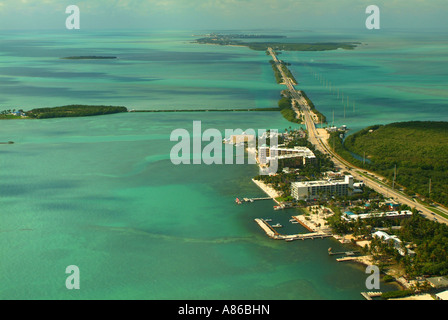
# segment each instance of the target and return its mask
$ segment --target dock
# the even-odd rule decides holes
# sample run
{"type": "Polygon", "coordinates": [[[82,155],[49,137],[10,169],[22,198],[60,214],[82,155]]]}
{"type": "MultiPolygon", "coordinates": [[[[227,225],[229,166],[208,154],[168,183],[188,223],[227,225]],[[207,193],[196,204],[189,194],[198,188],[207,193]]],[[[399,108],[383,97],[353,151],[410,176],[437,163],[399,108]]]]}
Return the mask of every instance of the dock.
{"type": "Polygon", "coordinates": [[[353,256],[358,253],[359,253],[359,251],[355,251],[339,252],[333,252],[332,253],[331,248],[329,248],[328,253],[330,256],[337,255],[344,255],[348,257],[349,256],[353,256]]]}
{"type": "Polygon", "coordinates": [[[255,219],[255,221],[265,232],[271,239],[278,240],[284,240],[290,242],[290,241],[299,240],[305,240],[312,239],[310,240],[318,239],[322,239],[327,238],[332,236],[332,235],[325,233],[321,233],[317,232],[305,234],[283,235],[280,234],[271,226],[263,219],[255,219]]]}
{"type": "Polygon", "coordinates": [[[337,262],[355,261],[357,260],[357,257],[350,256],[352,257],[348,257],[340,258],[336,259],[337,262]]]}
{"type": "Polygon", "coordinates": [[[380,297],[382,296],[382,292],[361,292],[361,295],[367,300],[371,301],[373,297],[380,297]]]}
{"type": "Polygon", "coordinates": [[[265,232],[270,238],[275,239],[280,236],[277,231],[272,228],[264,219],[255,219],[255,220],[257,223],[265,232]]]}
{"type": "Polygon", "coordinates": [[[314,230],[312,229],[306,224],[299,219],[298,218],[297,216],[293,216],[292,218],[305,228],[309,231],[312,232],[314,232],[314,230]]]}
{"type": "Polygon", "coordinates": [[[243,198],[244,202],[252,202],[257,201],[268,200],[272,200],[272,198],[270,197],[261,197],[259,198],[243,198]]]}

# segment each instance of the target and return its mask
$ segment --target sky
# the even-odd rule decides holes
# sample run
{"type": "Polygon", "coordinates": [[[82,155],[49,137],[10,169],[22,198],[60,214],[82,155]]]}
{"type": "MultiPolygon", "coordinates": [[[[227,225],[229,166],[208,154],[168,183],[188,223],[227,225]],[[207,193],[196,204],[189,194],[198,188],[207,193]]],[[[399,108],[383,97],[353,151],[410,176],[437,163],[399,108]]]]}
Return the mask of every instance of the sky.
{"type": "Polygon", "coordinates": [[[69,15],[64,12],[68,5],[77,5],[80,10],[81,29],[134,29],[157,30],[207,30],[240,29],[244,30],[257,29],[317,29],[365,28],[365,22],[368,16],[365,11],[368,5],[377,5],[380,9],[381,29],[393,28],[408,29],[433,29],[448,30],[448,0],[0,0],[0,30],[47,29],[65,29],[65,21],[69,15]]]}

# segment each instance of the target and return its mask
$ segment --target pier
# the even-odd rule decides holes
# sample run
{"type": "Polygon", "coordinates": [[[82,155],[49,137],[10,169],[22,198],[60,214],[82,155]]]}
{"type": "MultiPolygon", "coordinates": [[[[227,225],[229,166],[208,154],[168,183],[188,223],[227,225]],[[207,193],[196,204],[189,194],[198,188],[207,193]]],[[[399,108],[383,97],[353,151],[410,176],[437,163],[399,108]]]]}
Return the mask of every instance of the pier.
{"type": "Polygon", "coordinates": [[[371,301],[373,297],[380,297],[382,296],[382,292],[361,292],[361,295],[367,300],[371,301]]]}
{"type": "Polygon", "coordinates": [[[350,256],[354,256],[354,255],[359,253],[359,251],[355,251],[339,252],[332,252],[332,248],[330,248],[328,249],[328,253],[330,256],[337,255],[344,255],[348,257],[350,256]]]}
{"type": "Polygon", "coordinates": [[[272,198],[270,197],[264,197],[262,198],[243,198],[243,201],[246,202],[262,201],[263,200],[272,200],[272,198]]]}
{"type": "Polygon", "coordinates": [[[278,240],[292,241],[297,240],[305,240],[312,239],[310,240],[318,239],[322,239],[327,238],[333,236],[330,234],[317,232],[305,234],[283,235],[280,234],[269,225],[265,220],[261,219],[255,219],[255,221],[265,232],[271,239],[278,240]]]}
{"type": "Polygon", "coordinates": [[[297,216],[293,216],[292,218],[300,224],[309,231],[312,232],[316,231],[312,229],[306,224],[299,219],[298,218],[297,216]]]}

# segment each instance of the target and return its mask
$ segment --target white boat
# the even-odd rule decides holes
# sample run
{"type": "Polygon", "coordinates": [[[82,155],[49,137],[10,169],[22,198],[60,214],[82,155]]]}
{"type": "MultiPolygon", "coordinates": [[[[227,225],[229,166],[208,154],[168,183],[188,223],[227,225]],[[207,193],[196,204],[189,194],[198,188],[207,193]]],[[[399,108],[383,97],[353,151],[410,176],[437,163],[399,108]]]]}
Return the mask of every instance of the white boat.
{"type": "Polygon", "coordinates": [[[263,219],[267,222],[271,222],[273,220],[271,219],[263,219]]]}
{"type": "Polygon", "coordinates": [[[271,227],[276,228],[282,228],[283,226],[279,223],[276,224],[271,227]]]}

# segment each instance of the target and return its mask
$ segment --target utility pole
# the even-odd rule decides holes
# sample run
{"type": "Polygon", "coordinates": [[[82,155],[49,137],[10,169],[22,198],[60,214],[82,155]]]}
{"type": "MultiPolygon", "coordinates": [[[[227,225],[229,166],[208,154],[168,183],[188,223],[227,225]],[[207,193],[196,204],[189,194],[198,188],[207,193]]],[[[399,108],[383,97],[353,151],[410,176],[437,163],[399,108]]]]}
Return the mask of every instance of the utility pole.
{"type": "Polygon", "coordinates": [[[344,102],[344,120],[346,117],[346,106],[344,102]]]}
{"type": "Polygon", "coordinates": [[[395,166],[394,173],[393,184],[392,188],[395,189],[396,174],[397,170],[396,172],[396,164],[395,166]]]}
{"type": "Polygon", "coordinates": [[[432,181],[430,177],[429,184],[429,197],[431,197],[431,185],[432,181]]]}
{"type": "Polygon", "coordinates": [[[334,107],[333,110],[333,120],[332,127],[334,127],[334,107]]]}

